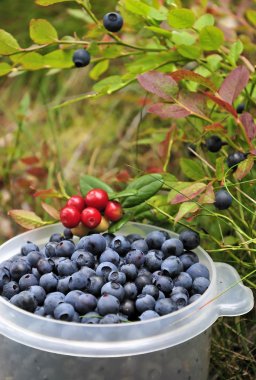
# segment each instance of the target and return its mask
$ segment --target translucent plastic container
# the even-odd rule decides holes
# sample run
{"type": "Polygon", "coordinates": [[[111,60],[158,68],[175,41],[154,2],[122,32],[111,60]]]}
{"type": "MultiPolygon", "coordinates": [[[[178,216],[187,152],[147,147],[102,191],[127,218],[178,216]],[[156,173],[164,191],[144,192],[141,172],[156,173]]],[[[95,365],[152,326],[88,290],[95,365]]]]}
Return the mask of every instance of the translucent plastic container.
{"type": "MultiPolygon", "coordinates": [[[[0,297],[0,333],[6,337],[0,337],[0,380],[25,380],[29,379],[46,380],[70,380],[71,377],[77,380],[109,380],[117,378],[119,380],[159,380],[164,378],[178,380],[207,380],[208,372],[211,325],[221,316],[235,316],[245,314],[253,308],[253,298],[252,291],[240,282],[216,299],[214,298],[240,279],[235,269],[229,265],[222,263],[214,263],[208,254],[201,248],[196,248],[196,252],[201,262],[209,268],[211,284],[207,291],[195,302],[181,310],[159,318],[146,321],[111,325],[89,325],[51,320],[29,313],[17,308],[0,297]]],[[[43,245],[52,233],[63,231],[62,225],[54,225],[27,232],[8,241],[0,247],[0,263],[18,253],[22,244],[28,240],[43,245]]],[[[159,228],[135,223],[130,223],[118,232],[123,234],[136,233],[143,235],[159,228]]],[[[175,233],[168,231],[175,238],[175,233]]]]}

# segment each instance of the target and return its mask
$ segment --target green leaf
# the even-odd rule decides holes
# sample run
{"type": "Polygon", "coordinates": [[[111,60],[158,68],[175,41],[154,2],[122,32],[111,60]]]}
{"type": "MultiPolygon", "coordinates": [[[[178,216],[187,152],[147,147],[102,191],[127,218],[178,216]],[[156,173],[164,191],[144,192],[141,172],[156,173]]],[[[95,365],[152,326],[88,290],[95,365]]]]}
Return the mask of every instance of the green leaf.
{"type": "Polygon", "coordinates": [[[206,56],[207,64],[207,65],[210,71],[213,72],[217,71],[220,67],[220,63],[223,59],[220,55],[216,54],[212,54],[207,57],[206,56]]]}
{"type": "Polygon", "coordinates": [[[198,211],[199,208],[197,204],[193,202],[186,202],[182,204],[181,205],[177,214],[175,217],[175,222],[177,222],[189,214],[194,213],[197,211],[198,211]]]}
{"type": "Polygon", "coordinates": [[[225,157],[220,157],[216,159],[216,178],[219,180],[217,181],[222,181],[223,177],[224,179],[225,167],[225,157]]]}
{"type": "Polygon", "coordinates": [[[52,5],[58,3],[74,1],[76,0],[36,0],[35,2],[37,5],[46,6],[52,5]]]}
{"type": "Polygon", "coordinates": [[[236,63],[240,56],[243,51],[244,47],[242,42],[239,40],[235,42],[231,45],[230,51],[228,57],[229,62],[234,66],[236,66],[236,63]]]}
{"type": "Polygon", "coordinates": [[[95,188],[99,188],[104,190],[109,193],[113,193],[113,189],[102,181],[95,177],[88,175],[83,175],[80,179],[80,186],[81,194],[84,196],[91,190],[95,188]]]}
{"type": "Polygon", "coordinates": [[[180,161],[180,163],[181,169],[184,175],[190,179],[194,180],[198,180],[204,178],[205,176],[204,170],[203,169],[200,163],[194,160],[185,158],[181,158],[180,161]]]}
{"type": "Polygon", "coordinates": [[[181,8],[179,9],[174,9],[169,12],[168,17],[168,22],[170,26],[177,29],[181,29],[188,28],[192,27],[195,21],[195,15],[192,10],[190,10],[185,8],[181,8]]]}
{"type": "Polygon", "coordinates": [[[115,193],[111,193],[111,195],[109,197],[110,200],[116,199],[125,198],[129,196],[135,195],[139,192],[138,191],[137,189],[126,189],[120,192],[115,193]]]}
{"type": "Polygon", "coordinates": [[[69,50],[57,50],[47,54],[43,57],[44,59],[44,65],[48,67],[55,68],[70,68],[74,66],[72,59],[73,53],[73,51],[69,50]]]}
{"type": "Polygon", "coordinates": [[[193,45],[196,40],[196,36],[191,34],[191,33],[184,31],[173,31],[172,36],[172,41],[177,45],[193,45]]]}
{"type": "Polygon", "coordinates": [[[185,45],[181,45],[177,47],[177,50],[180,55],[186,58],[192,59],[196,59],[200,57],[202,52],[202,51],[199,46],[195,45],[191,46],[185,45]]]}
{"type": "Polygon", "coordinates": [[[126,0],[124,2],[126,10],[136,15],[139,15],[145,18],[160,21],[166,20],[167,15],[166,8],[162,8],[159,10],[146,4],[139,0],[126,0]]]}
{"type": "Polygon", "coordinates": [[[109,233],[114,233],[120,229],[128,222],[132,219],[132,215],[130,214],[125,214],[119,221],[112,223],[111,224],[108,230],[109,233]]]}
{"type": "Polygon", "coordinates": [[[213,26],[215,21],[213,16],[210,14],[203,14],[194,24],[194,28],[199,31],[205,27],[206,26],[213,26]]]}
{"type": "Polygon", "coordinates": [[[44,221],[32,211],[20,210],[10,210],[8,213],[9,217],[10,215],[14,221],[23,227],[27,229],[32,229],[53,223],[54,222],[46,222],[44,221]]]}
{"type": "Polygon", "coordinates": [[[0,76],[3,76],[11,72],[12,71],[12,67],[8,64],[4,62],[2,63],[0,63],[0,76]]]}
{"type": "Polygon", "coordinates": [[[48,44],[58,40],[58,35],[56,30],[47,20],[41,19],[32,19],[30,23],[30,36],[32,40],[36,43],[41,44],[48,44]]]}
{"type": "Polygon", "coordinates": [[[202,29],[201,30],[199,36],[199,41],[202,48],[207,51],[216,50],[218,50],[224,41],[224,35],[222,31],[218,28],[213,26],[207,26],[202,29]]]}
{"type": "Polygon", "coordinates": [[[246,16],[247,18],[250,22],[252,24],[255,26],[256,26],[256,11],[251,9],[250,9],[246,11],[246,16]]]}
{"type": "Polygon", "coordinates": [[[24,54],[22,58],[19,59],[19,63],[22,64],[23,68],[27,70],[36,70],[40,69],[44,67],[44,57],[38,53],[34,52],[29,53],[25,54],[24,54]]]}
{"type": "Polygon", "coordinates": [[[93,80],[98,80],[98,79],[104,72],[108,70],[109,66],[109,60],[104,60],[96,64],[90,72],[89,75],[93,80]]]}
{"type": "Polygon", "coordinates": [[[134,180],[127,186],[127,190],[129,189],[133,189],[137,190],[137,194],[127,197],[122,204],[124,208],[128,208],[133,207],[142,203],[150,198],[155,194],[162,188],[163,184],[163,179],[161,175],[159,174],[148,174],[134,180]]]}
{"type": "Polygon", "coordinates": [[[3,55],[9,55],[21,50],[21,49],[16,39],[9,33],[2,29],[0,29],[0,54],[3,55]]]}
{"type": "Polygon", "coordinates": [[[162,28],[154,26],[144,26],[144,28],[149,30],[153,32],[155,34],[166,37],[170,38],[172,36],[172,32],[162,28]]]}
{"type": "Polygon", "coordinates": [[[105,78],[97,83],[93,86],[93,90],[97,92],[104,93],[110,93],[118,89],[123,85],[123,81],[121,76],[117,75],[113,75],[106,78],[105,78]]]}

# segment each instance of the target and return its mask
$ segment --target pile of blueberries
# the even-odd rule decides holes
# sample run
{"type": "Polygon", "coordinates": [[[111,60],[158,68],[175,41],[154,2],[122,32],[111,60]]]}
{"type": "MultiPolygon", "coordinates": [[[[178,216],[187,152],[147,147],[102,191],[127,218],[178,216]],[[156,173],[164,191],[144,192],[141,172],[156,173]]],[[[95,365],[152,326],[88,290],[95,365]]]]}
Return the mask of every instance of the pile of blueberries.
{"type": "Polygon", "coordinates": [[[99,234],[91,234],[83,237],[75,244],[72,233],[69,228],[65,228],[62,234],[54,233],[44,247],[40,249],[35,243],[28,242],[23,245],[20,252],[10,259],[0,263],[0,295],[12,304],[29,312],[52,319],[89,324],[105,324],[135,321],[141,321],[166,315],[182,308],[198,299],[205,292],[209,285],[209,272],[206,266],[199,262],[198,256],[192,250],[200,244],[200,236],[192,230],[185,230],[179,234],[179,238],[171,238],[167,232],[158,230],[148,233],[145,238],[137,234],[130,234],[126,236],[107,233],[99,234]]]}

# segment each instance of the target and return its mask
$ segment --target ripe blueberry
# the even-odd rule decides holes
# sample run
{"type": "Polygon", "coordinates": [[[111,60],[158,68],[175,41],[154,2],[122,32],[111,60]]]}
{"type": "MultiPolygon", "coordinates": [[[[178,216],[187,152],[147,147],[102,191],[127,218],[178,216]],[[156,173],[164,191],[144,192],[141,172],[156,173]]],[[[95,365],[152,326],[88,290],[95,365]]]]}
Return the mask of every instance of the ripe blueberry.
{"type": "Polygon", "coordinates": [[[105,28],[106,29],[111,32],[116,32],[120,31],[123,25],[123,19],[121,15],[119,13],[115,12],[112,12],[105,14],[103,18],[103,24],[105,28]]]}
{"type": "Polygon", "coordinates": [[[215,135],[213,135],[206,139],[205,145],[208,150],[208,151],[213,152],[218,152],[221,148],[223,144],[223,143],[220,137],[215,135]]]}
{"type": "Polygon", "coordinates": [[[234,165],[234,168],[241,162],[245,160],[247,156],[246,154],[238,151],[230,154],[229,155],[227,159],[227,164],[229,168],[233,167],[234,165]]]}
{"type": "Polygon", "coordinates": [[[190,250],[195,248],[199,246],[200,242],[200,237],[198,233],[191,230],[184,230],[184,231],[180,233],[179,238],[182,242],[184,247],[186,250],[190,250]]]}
{"type": "Polygon", "coordinates": [[[84,49],[81,48],[81,49],[76,50],[73,55],[73,61],[76,67],[83,67],[87,66],[90,62],[90,55],[88,51],[84,49]]]}
{"type": "Polygon", "coordinates": [[[232,203],[232,197],[226,190],[222,189],[220,190],[218,190],[215,194],[215,200],[214,204],[217,209],[222,210],[228,209],[232,203]]]}

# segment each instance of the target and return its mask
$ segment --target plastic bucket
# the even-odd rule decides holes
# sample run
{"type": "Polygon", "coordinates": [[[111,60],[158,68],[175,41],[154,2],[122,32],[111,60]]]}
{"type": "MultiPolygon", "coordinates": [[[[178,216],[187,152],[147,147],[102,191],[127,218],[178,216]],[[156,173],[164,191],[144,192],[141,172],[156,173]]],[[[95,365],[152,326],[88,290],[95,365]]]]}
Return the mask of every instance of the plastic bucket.
{"type": "MultiPolygon", "coordinates": [[[[75,323],[57,321],[34,315],[17,308],[0,297],[0,333],[9,339],[0,337],[0,379],[17,380],[33,379],[44,380],[67,380],[73,377],[77,380],[84,379],[89,380],[110,379],[118,377],[119,380],[144,379],[151,380],[159,380],[165,377],[177,380],[207,380],[208,371],[211,325],[221,316],[235,316],[245,314],[253,308],[253,296],[252,291],[240,282],[215,300],[214,298],[240,279],[235,269],[229,265],[222,263],[214,263],[210,257],[200,246],[195,250],[201,262],[209,268],[211,284],[207,291],[195,302],[181,310],[159,318],[142,322],[110,325],[87,325],[75,323]],[[25,347],[17,343],[29,346],[25,347]],[[66,359],[63,355],[69,355],[66,359]]],[[[25,241],[29,240],[40,245],[44,244],[52,233],[62,232],[63,227],[59,224],[27,232],[8,241],[0,247],[0,262],[9,258],[19,252],[21,246],[25,241]]],[[[120,230],[121,234],[138,233],[144,235],[159,228],[135,223],[130,223],[120,230]]],[[[178,235],[168,231],[173,238],[178,235]]]]}

